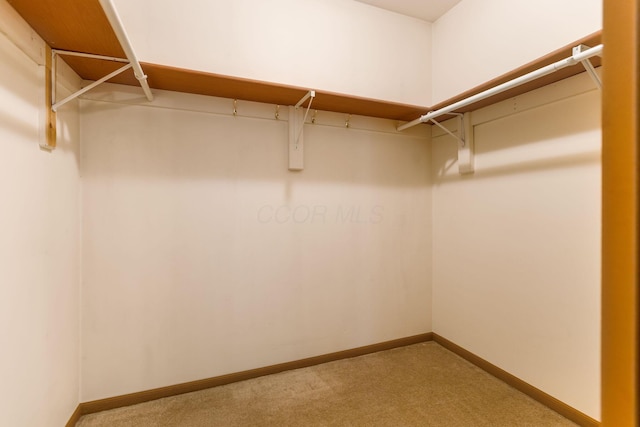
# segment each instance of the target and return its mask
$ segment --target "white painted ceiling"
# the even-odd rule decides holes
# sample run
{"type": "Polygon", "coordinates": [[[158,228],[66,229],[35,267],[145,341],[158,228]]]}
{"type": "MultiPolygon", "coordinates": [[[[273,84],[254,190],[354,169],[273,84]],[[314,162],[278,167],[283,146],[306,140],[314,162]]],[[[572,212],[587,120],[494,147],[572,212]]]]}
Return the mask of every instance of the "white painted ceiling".
{"type": "Polygon", "coordinates": [[[415,17],[426,21],[433,22],[462,0],[355,0],[360,2],[405,15],[415,17]]]}

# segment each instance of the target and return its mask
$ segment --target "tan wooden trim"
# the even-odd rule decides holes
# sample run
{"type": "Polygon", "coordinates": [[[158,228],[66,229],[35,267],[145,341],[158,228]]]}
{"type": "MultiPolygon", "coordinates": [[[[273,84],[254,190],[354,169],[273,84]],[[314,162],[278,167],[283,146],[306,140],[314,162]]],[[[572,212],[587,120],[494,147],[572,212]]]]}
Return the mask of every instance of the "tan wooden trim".
{"type": "Polygon", "coordinates": [[[81,405],[78,405],[68,421],[65,426],[68,427],[74,427],[77,423],[83,414],[82,411],[81,405]]]}
{"type": "Polygon", "coordinates": [[[433,340],[447,349],[499,379],[567,418],[580,425],[586,427],[596,427],[601,424],[596,420],[524,381],[485,360],[439,335],[433,332],[433,340]]]}
{"type": "Polygon", "coordinates": [[[99,53],[107,56],[124,57],[125,55],[113,30],[98,0],[6,0],[52,48],[88,53],[99,53]]]}
{"type": "Polygon", "coordinates": [[[57,133],[56,129],[57,123],[57,118],[56,114],[52,109],[53,77],[52,75],[53,71],[51,49],[49,45],[46,45],[45,52],[45,101],[46,115],[45,113],[46,120],[44,124],[46,137],[46,149],[54,149],[57,144],[57,133]]]}
{"type": "Polygon", "coordinates": [[[604,5],[603,108],[602,190],[603,194],[602,266],[602,420],[605,427],[636,427],[640,425],[638,385],[639,379],[639,325],[639,274],[638,270],[639,248],[639,157],[639,74],[640,0],[605,0],[604,5]]]}
{"type": "Polygon", "coordinates": [[[355,357],[432,340],[431,332],[418,335],[394,340],[347,350],[304,359],[215,377],[124,395],[82,403],[79,406],[81,414],[84,415],[132,405],[158,399],[182,394],[206,389],[290,370],[313,366],[333,361],[355,357]]]}

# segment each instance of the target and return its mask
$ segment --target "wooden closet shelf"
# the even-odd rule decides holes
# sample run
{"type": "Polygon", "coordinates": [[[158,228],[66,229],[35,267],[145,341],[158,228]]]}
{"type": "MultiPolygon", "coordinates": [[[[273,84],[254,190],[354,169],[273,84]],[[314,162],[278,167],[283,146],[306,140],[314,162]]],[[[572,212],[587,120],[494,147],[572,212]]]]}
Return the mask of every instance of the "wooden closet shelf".
{"type": "MultiPolygon", "coordinates": [[[[89,0],[7,0],[52,48],[124,58],[124,53],[98,1],[89,0]]],[[[141,63],[151,88],[282,105],[293,105],[310,89],[178,68],[157,64],[141,63]]],[[[438,109],[571,55],[572,48],[580,43],[592,46],[600,44],[601,32],[597,32],[461,94],[431,107],[410,105],[328,92],[317,90],[313,106],[315,109],[405,121],[410,121],[429,111],[438,109]]],[[[573,66],[469,106],[458,112],[471,111],[561,80],[584,71],[582,66],[573,66]]],[[[78,57],[65,57],[65,61],[83,79],[96,80],[115,70],[121,64],[78,57]]],[[[109,82],[138,86],[138,82],[130,70],[114,78],[109,82]]],[[[599,66],[599,61],[593,60],[594,65],[599,66]]]]}

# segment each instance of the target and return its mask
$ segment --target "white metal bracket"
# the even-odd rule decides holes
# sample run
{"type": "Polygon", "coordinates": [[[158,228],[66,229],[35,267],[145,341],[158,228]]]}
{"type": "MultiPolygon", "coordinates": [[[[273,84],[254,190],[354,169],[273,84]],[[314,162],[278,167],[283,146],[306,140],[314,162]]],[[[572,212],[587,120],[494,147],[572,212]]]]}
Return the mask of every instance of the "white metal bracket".
{"type": "Polygon", "coordinates": [[[134,75],[139,82],[148,101],[153,101],[153,95],[150,88],[145,74],[136,56],[128,36],[125,30],[121,19],[112,0],[98,0],[127,58],[133,69],[134,75]]]}
{"type": "Polygon", "coordinates": [[[463,144],[458,146],[458,166],[460,174],[467,174],[474,173],[475,169],[474,148],[474,129],[471,120],[471,112],[467,112],[457,118],[459,118],[458,124],[463,144]]]}
{"type": "MultiPolygon", "coordinates": [[[[602,89],[602,82],[598,74],[597,74],[593,65],[588,58],[580,60],[580,61],[592,79],[599,89],[602,89]]],[[[574,57],[579,54],[590,49],[590,47],[583,45],[579,45],[574,47],[572,52],[574,57]]]]}
{"type": "Polygon", "coordinates": [[[457,113],[450,113],[448,114],[456,115],[458,119],[458,126],[459,134],[457,135],[441,124],[432,118],[428,120],[438,127],[458,141],[461,147],[463,147],[466,145],[464,137],[464,130],[462,124],[463,114],[457,113]]]}
{"type": "Polygon", "coordinates": [[[311,90],[294,106],[289,106],[289,170],[296,171],[304,170],[304,136],[303,132],[305,123],[313,101],[315,97],[315,91],[311,90]],[[305,111],[300,108],[309,99],[309,103],[305,111]]]}
{"type": "Polygon", "coordinates": [[[132,64],[126,59],[90,54],[69,51],[57,50],[52,50],[52,63],[54,68],[52,73],[53,85],[52,83],[53,90],[51,110],[55,112],[62,106],[97,86],[125,71],[132,67],[132,64]],[[60,101],[56,101],[56,95],[55,91],[57,79],[56,55],[67,56],[73,56],[104,60],[123,63],[127,64],[117,70],[83,88],[60,101]]]}
{"type": "Polygon", "coordinates": [[[463,114],[459,113],[449,113],[457,116],[457,134],[454,133],[434,119],[429,119],[432,123],[457,140],[458,144],[458,166],[460,174],[468,174],[474,172],[474,163],[473,126],[471,122],[471,111],[463,114]]]}

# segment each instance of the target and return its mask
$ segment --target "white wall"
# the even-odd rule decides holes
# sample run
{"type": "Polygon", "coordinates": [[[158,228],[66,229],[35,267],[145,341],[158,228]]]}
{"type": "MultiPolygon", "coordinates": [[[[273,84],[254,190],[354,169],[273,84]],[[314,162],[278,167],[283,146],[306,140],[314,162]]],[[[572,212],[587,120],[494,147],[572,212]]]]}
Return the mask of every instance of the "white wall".
{"type": "Polygon", "coordinates": [[[588,77],[584,74],[473,113],[476,154],[476,173],[469,176],[457,175],[455,140],[446,135],[433,137],[434,205],[433,230],[433,327],[435,332],[592,417],[599,418],[600,288],[600,95],[588,77]]]}
{"type": "Polygon", "coordinates": [[[435,104],[501,75],[601,29],[602,25],[602,0],[463,0],[433,24],[432,91],[432,100],[435,104]]]}
{"type": "Polygon", "coordinates": [[[244,0],[225,1],[193,0],[186,2],[167,1],[155,2],[151,8],[146,2],[117,0],[116,4],[138,55],[142,61],[315,89],[415,105],[429,105],[431,98],[431,23],[393,13],[351,0],[274,0],[266,1],[244,0]]]}
{"type": "MultiPolygon", "coordinates": [[[[58,117],[58,147],[52,154],[39,149],[40,136],[43,132],[44,122],[41,118],[44,108],[44,72],[37,64],[43,62],[43,42],[5,2],[0,1],[0,128],[0,194],[2,206],[0,210],[0,371],[0,426],[60,426],[66,423],[79,402],[79,293],[80,273],[79,226],[80,220],[78,150],[79,125],[77,103],[72,103],[60,110],[58,117]],[[22,51],[8,38],[7,34],[27,52],[22,51]]],[[[79,86],[79,78],[61,64],[61,76],[65,86],[79,86]]],[[[67,88],[60,86],[60,95],[68,93],[67,88]]]]}
{"type": "MultiPolygon", "coordinates": [[[[6,151],[0,162],[0,236],[0,317],[3,341],[0,363],[1,425],[64,425],[80,399],[86,401],[283,362],[430,331],[434,331],[591,416],[599,418],[599,100],[585,75],[474,113],[478,172],[464,179],[455,174],[455,144],[438,135],[431,150],[424,126],[398,136],[393,122],[353,117],[351,129],[343,129],[344,116],[321,112],[318,126],[306,126],[306,170],[298,174],[286,171],[287,121],[272,121],[274,106],[239,102],[240,117],[231,118],[229,100],[161,92],[152,106],[136,104],[140,89],[105,86],[83,101],[81,118],[73,102],[58,113],[59,148],[53,154],[40,151],[42,102],[42,43],[2,0],[0,18],[0,146],[6,151]],[[78,157],[79,121],[83,140],[83,200],[80,204],[78,157]],[[82,357],[79,361],[79,285],[83,271],[82,357]]],[[[313,9],[314,25],[326,26],[339,15],[330,39],[296,37],[296,44],[315,45],[319,54],[282,67],[289,50],[281,48],[289,27],[280,24],[258,41],[247,38],[281,19],[258,9],[254,15],[241,14],[242,2],[230,2],[214,27],[240,41],[219,46],[211,71],[402,102],[421,103],[428,99],[429,25],[361,5],[336,1],[276,4],[291,7],[287,22],[313,9]],[[424,52],[404,43],[413,36],[425,44],[424,52]]],[[[434,86],[436,101],[466,89],[598,29],[600,15],[591,5],[552,4],[588,16],[534,41],[525,30],[526,20],[504,25],[484,18],[482,26],[501,29],[503,37],[470,24],[487,10],[521,11],[508,17],[539,16],[519,3],[464,0],[434,27],[434,86]],[[455,67],[461,47],[472,60],[482,39],[499,51],[510,50],[497,63],[455,67]],[[463,40],[446,34],[466,22],[475,36],[463,40]]],[[[177,66],[204,69],[212,58],[193,54],[177,66]]],[[[62,95],[78,85],[77,76],[63,67],[62,95]]],[[[161,4],[157,16],[144,25],[155,26],[166,12],[179,21],[187,18],[161,4]]],[[[170,54],[156,50],[143,60],[176,65],[170,54]]],[[[143,25],[134,44],[148,50],[159,42],[145,38],[143,25]]],[[[141,5],[121,2],[124,11],[141,5]]]]}
{"type": "Polygon", "coordinates": [[[284,110],[279,121],[274,120],[275,106],[242,102],[238,104],[239,117],[232,117],[230,100],[158,91],[155,103],[138,105],[139,89],[106,85],[82,102],[83,170],[83,352],[82,401],[86,401],[245,370],[404,337],[431,331],[430,147],[425,127],[403,135],[395,133],[395,122],[352,116],[350,129],[344,127],[345,116],[319,111],[316,125],[305,126],[305,171],[291,173],[287,168],[288,127],[284,110]]]}

